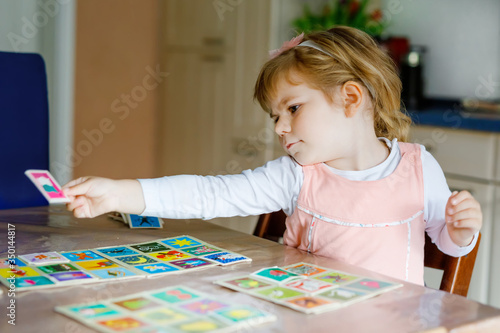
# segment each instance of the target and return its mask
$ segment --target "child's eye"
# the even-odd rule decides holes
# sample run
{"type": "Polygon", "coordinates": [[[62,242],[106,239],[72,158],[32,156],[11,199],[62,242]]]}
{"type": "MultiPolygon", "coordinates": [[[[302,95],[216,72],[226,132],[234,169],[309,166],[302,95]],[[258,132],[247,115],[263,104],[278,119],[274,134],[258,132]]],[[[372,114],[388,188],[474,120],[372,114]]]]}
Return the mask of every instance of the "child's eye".
{"type": "Polygon", "coordinates": [[[274,117],[273,116],[272,121],[276,124],[278,122],[279,118],[278,116],[274,117]]]}
{"type": "Polygon", "coordinates": [[[287,109],[292,113],[294,113],[299,109],[300,105],[292,105],[294,106],[291,106],[287,109]]]}

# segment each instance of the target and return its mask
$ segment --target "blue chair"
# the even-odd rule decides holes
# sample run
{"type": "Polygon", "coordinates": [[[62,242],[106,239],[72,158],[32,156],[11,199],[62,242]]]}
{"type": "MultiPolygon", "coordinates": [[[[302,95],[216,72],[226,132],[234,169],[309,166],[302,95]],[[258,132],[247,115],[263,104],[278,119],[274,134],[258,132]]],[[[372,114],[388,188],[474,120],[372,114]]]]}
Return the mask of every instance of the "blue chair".
{"type": "Polygon", "coordinates": [[[49,169],[49,130],[48,95],[45,63],[40,55],[35,54],[0,52],[0,154],[1,158],[0,169],[0,209],[6,209],[47,205],[47,202],[43,196],[25,175],[24,171],[28,169],[49,169]]]}

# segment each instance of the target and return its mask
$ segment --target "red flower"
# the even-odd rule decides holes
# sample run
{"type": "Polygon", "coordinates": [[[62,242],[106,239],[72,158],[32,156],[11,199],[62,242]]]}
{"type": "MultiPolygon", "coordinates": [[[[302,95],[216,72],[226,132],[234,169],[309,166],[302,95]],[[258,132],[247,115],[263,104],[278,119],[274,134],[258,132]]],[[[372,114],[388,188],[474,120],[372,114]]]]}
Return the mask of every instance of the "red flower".
{"type": "Polygon", "coordinates": [[[383,15],[381,10],[379,9],[378,9],[373,12],[372,12],[371,16],[373,20],[378,21],[380,21],[382,19],[383,15]]]}
{"type": "Polygon", "coordinates": [[[360,3],[357,1],[351,1],[349,5],[349,12],[351,16],[352,16],[357,13],[360,7],[360,3]]]}

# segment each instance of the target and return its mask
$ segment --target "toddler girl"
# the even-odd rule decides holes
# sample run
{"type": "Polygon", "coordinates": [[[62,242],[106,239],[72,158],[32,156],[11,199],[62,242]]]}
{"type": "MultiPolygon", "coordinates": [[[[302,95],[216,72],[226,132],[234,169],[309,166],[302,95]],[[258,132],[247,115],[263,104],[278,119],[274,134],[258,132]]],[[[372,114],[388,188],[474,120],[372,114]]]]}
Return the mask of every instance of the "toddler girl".
{"type": "Polygon", "coordinates": [[[453,256],[465,255],[474,247],[483,220],[479,204],[467,191],[450,193],[443,173],[437,162],[421,145],[406,143],[411,120],[400,109],[401,82],[390,59],[367,34],[353,28],[339,26],[326,31],[297,37],[272,53],[273,58],[264,65],[256,82],[254,96],[275,122],[275,131],[287,155],[254,170],[247,170],[238,175],[210,176],[181,175],[156,179],[124,180],[85,177],[72,181],[65,186],[65,192],[72,200],[67,207],[78,217],[92,217],[111,211],[175,218],[204,218],[255,215],[283,209],[288,216],[284,243],[302,250],[340,260],[407,281],[422,284],[425,231],[442,251],[453,256]]]}

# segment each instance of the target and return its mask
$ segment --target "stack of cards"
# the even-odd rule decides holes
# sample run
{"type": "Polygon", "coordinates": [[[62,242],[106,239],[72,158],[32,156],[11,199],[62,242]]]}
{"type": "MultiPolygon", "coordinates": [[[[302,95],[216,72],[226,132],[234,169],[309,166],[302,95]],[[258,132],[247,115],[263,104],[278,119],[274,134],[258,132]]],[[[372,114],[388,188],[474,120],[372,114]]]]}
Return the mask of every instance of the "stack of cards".
{"type": "Polygon", "coordinates": [[[61,187],[50,173],[49,171],[45,170],[26,170],[25,173],[27,177],[31,180],[42,194],[51,204],[56,203],[65,203],[70,202],[69,198],[62,191],[61,187]]]}
{"type": "Polygon", "coordinates": [[[234,331],[240,329],[249,329],[253,326],[275,321],[275,316],[249,305],[243,305],[220,301],[218,297],[211,296],[181,285],[139,293],[119,298],[115,298],[102,302],[76,305],[60,306],[56,307],[55,311],[65,315],[82,323],[100,332],[206,332],[234,331]]]}
{"type": "Polygon", "coordinates": [[[163,220],[157,217],[143,216],[139,215],[122,213],[115,212],[107,215],[112,219],[123,222],[131,228],[163,228],[163,220]]]}
{"type": "Polygon", "coordinates": [[[333,310],[377,295],[402,286],[402,284],[368,278],[305,263],[299,263],[289,266],[264,268],[249,275],[223,280],[216,281],[215,283],[228,288],[242,292],[306,313],[320,313],[333,310]]]}
{"type": "Polygon", "coordinates": [[[196,269],[201,269],[219,265],[228,265],[252,260],[242,255],[218,248],[193,237],[184,235],[176,237],[135,244],[70,251],[37,253],[22,255],[14,259],[0,258],[0,281],[8,286],[13,283],[18,291],[29,289],[53,287],[75,283],[82,283],[106,280],[149,277],[163,274],[180,273],[196,269]]]}

